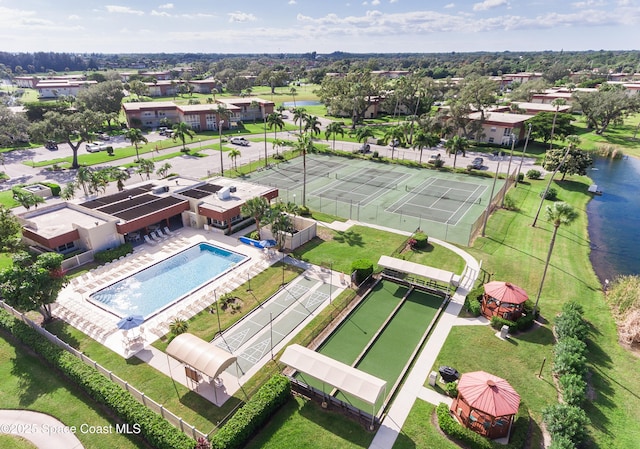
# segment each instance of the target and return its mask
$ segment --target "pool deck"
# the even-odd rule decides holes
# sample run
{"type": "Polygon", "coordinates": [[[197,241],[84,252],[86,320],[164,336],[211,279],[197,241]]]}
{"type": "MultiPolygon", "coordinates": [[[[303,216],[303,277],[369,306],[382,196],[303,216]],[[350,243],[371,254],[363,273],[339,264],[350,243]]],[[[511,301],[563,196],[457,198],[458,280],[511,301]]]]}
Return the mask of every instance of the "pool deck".
{"type": "MultiPolygon", "coordinates": [[[[233,290],[271,265],[281,260],[278,253],[264,250],[240,243],[236,237],[185,227],[164,242],[154,246],[146,244],[136,248],[132,254],[85,274],[62,290],[54,307],[54,315],[64,320],[123,357],[128,358],[134,356],[201,395],[217,406],[221,406],[271,358],[269,350],[247,370],[234,372],[233,367],[219,375],[222,382],[217,384],[206,378],[197,384],[186,377],[184,364],[150,345],[169,331],[169,325],[176,318],[189,319],[213,303],[216,294],[220,296],[233,290]],[[202,241],[249,256],[249,259],[230,272],[201,288],[187,297],[150,318],[142,325],[129,331],[124,331],[117,328],[118,317],[92,304],[86,299],[91,293],[171,256],[202,241]]],[[[333,289],[331,298],[337,297],[346,287],[344,277],[335,272],[287,257],[284,262],[302,267],[305,272],[288,285],[294,285],[301,279],[318,280],[318,287],[331,282],[333,289]]],[[[296,334],[330,303],[328,299],[321,304],[287,335],[273,347],[274,354],[283,349],[296,334]]],[[[244,318],[249,319],[264,307],[266,303],[244,318]]],[[[247,346],[243,345],[235,354],[247,346]]]]}

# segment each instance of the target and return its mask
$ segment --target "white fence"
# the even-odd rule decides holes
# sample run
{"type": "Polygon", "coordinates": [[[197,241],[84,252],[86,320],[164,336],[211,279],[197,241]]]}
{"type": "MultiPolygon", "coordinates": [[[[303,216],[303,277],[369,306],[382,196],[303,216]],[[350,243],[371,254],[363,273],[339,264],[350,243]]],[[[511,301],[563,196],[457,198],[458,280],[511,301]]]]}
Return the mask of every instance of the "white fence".
{"type": "Polygon", "coordinates": [[[62,348],[77,357],[85,363],[93,367],[99,372],[112,381],[118,384],[124,389],[134,396],[137,400],[151,410],[159,414],[166,420],[186,434],[191,436],[196,440],[201,437],[206,439],[207,435],[185,421],[181,418],[165,408],[160,404],[148,397],[142,392],[138,390],[127,382],[93,360],[74,348],[28,318],[22,313],[14,309],[3,301],[0,301],[0,306],[41,334],[51,342],[62,348]]]}

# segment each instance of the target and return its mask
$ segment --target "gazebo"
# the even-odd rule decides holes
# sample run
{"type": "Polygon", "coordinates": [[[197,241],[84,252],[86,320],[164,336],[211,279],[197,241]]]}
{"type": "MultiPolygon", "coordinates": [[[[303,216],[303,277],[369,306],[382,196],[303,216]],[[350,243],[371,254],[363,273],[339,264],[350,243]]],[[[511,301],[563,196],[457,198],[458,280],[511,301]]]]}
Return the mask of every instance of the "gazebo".
{"type": "Polygon", "coordinates": [[[505,319],[513,321],[519,319],[523,312],[523,304],[527,301],[528,297],[527,293],[520,287],[508,282],[494,281],[484,284],[484,293],[481,303],[481,311],[484,316],[490,319],[494,316],[499,316],[505,319]]]}
{"type": "Polygon", "coordinates": [[[458,397],[452,402],[451,410],[461,424],[481,435],[493,439],[508,437],[520,403],[520,397],[506,380],[482,371],[463,374],[458,383],[458,397]]]}

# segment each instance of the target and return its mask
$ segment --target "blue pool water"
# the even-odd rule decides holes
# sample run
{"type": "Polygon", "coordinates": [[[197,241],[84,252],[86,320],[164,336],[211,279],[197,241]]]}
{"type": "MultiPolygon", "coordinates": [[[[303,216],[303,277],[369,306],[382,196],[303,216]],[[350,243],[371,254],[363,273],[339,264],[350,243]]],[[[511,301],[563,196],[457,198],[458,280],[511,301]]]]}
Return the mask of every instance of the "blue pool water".
{"type": "Polygon", "coordinates": [[[120,317],[131,315],[141,315],[147,318],[155,314],[184,297],[184,296],[225,273],[241,262],[247,259],[247,256],[225,250],[209,244],[202,243],[177,254],[94,293],[90,297],[90,301],[120,317]]]}

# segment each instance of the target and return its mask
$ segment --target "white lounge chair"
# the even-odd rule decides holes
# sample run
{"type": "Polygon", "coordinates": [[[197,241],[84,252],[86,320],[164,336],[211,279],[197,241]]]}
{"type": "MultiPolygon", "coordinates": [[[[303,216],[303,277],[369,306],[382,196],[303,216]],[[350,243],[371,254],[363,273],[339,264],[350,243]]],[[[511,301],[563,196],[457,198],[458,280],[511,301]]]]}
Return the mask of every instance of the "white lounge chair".
{"type": "Polygon", "coordinates": [[[168,228],[169,227],[164,227],[163,231],[164,231],[165,234],[169,236],[174,234],[175,233],[168,228]]]}
{"type": "Polygon", "coordinates": [[[151,245],[155,245],[158,243],[155,241],[150,239],[149,235],[144,235],[145,242],[151,245]]]}

